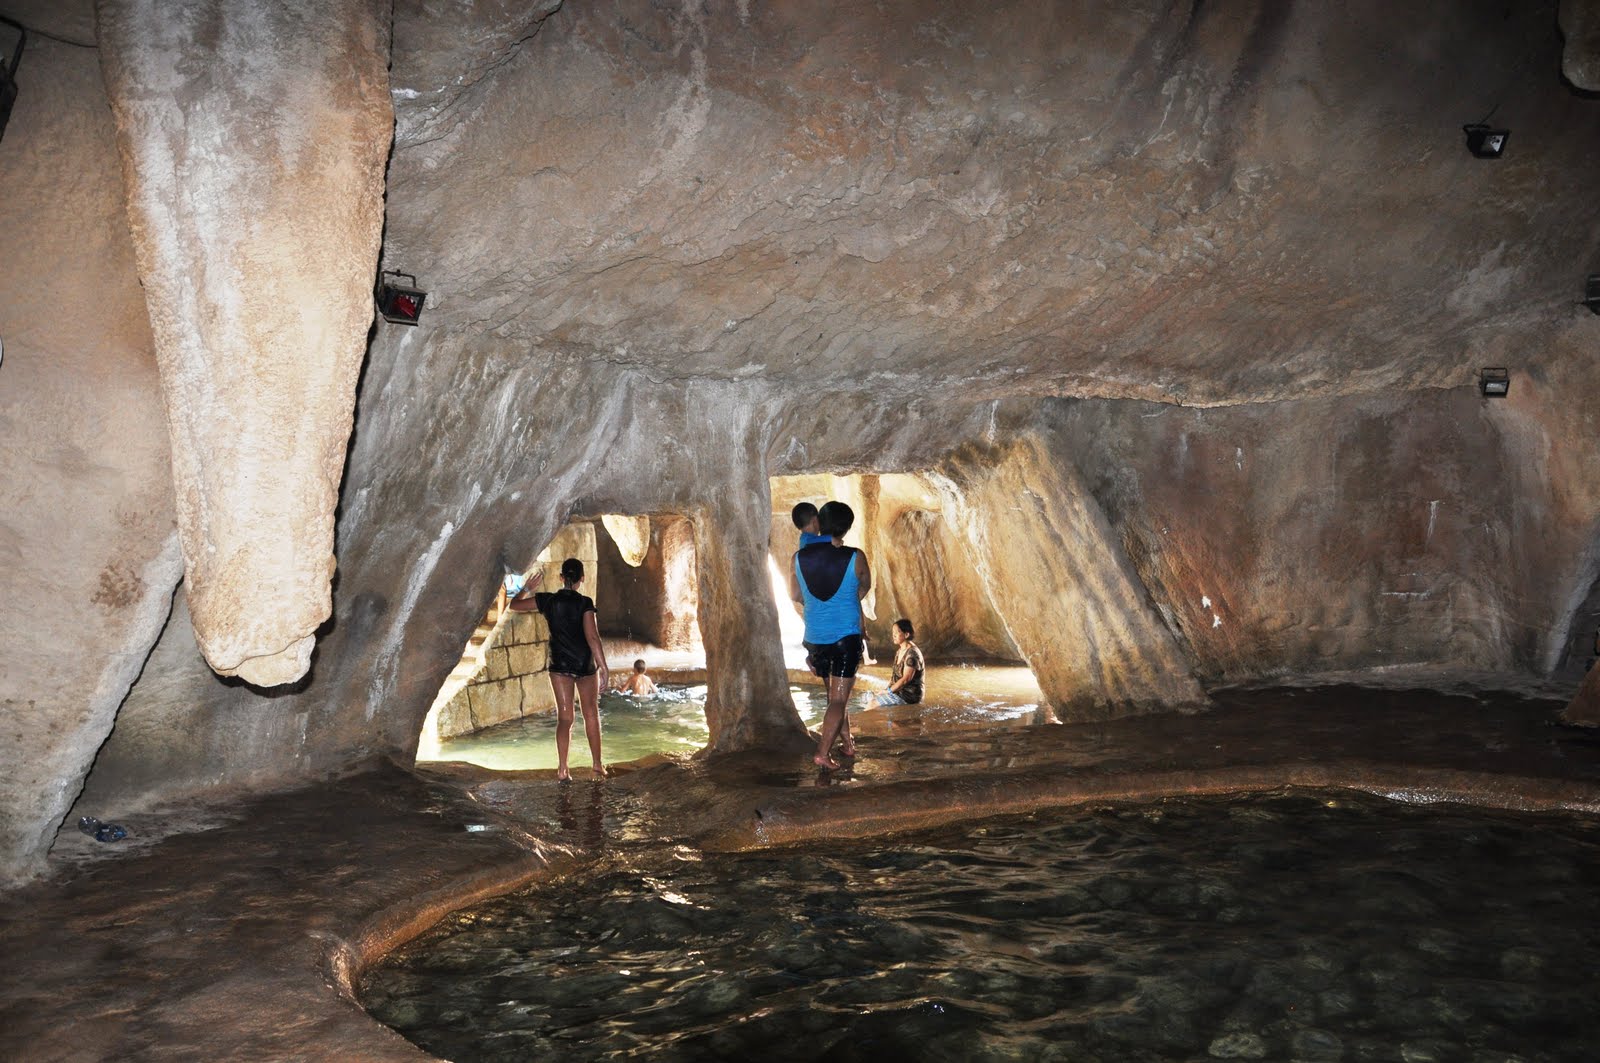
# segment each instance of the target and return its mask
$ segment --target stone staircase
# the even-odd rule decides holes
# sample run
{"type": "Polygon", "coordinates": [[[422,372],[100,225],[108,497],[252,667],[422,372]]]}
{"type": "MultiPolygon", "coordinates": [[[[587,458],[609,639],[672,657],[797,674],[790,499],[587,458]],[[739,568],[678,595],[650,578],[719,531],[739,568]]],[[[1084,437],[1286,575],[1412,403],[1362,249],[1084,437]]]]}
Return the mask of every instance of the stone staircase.
{"type": "Polygon", "coordinates": [[[506,594],[502,590],[495,598],[482,620],[469,639],[461,657],[442,685],[430,713],[449,703],[485,667],[485,648],[490,642],[503,617],[509,613],[506,594]]]}

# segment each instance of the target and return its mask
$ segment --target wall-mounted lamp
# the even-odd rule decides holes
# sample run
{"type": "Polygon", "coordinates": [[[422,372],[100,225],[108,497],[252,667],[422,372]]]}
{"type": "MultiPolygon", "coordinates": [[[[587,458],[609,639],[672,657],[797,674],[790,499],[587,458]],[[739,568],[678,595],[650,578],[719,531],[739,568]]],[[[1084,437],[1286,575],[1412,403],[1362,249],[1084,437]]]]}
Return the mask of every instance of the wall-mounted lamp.
{"type": "Polygon", "coordinates": [[[1600,274],[1589,274],[1586,281],[1585,296],[1583,302],[1593,313],[1600,315],[1600,274]]]}
{"type": "Polygon", "coordinates": [[[14,103],[18,93],[15,77],[26,42],[26,30],[22,25],[8,18],[0,17],[0,23],[15,30],[18,35],[17,42],[9,63],[0,54],[0,137],[2,137],[14,103]]]}
{"type": "Polygon", "coordinates": [[[390,322],[411,325],[417,325],[427,294],[416,288],[416,278],[412,275],[391,271],[384,271],[380,276],[375,295],[378,311],[383,318],[390,322]],[[406,287],[390,282],[390,278],[409,280],[411,287],[406,287]]]}
{"type": "Polygon", "coordinates": [[[1463,130],[1466,135],[1468,149],[1473,156],[1480,158],[1497,159],[1501,157],[1509,137],[1509,130],[1493,128],[1484,124],[1476,123],[1463,126],[1463,130]]]}
{"type": "Polygon", "coordinates": [[[1509,371],[1503,367],[1485,367],[1480,370],[1478,379],[1481,392],[1484,397],[1507,397],[1509,389],[1509,371]]]}

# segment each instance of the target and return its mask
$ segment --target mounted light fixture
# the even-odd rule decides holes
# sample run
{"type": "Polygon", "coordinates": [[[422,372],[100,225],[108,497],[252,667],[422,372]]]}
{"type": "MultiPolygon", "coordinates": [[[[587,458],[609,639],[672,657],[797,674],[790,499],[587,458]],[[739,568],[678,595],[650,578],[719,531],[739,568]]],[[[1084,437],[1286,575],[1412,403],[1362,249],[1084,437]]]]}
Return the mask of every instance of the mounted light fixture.
{"type": "Polygon", "coordinates": [[[1463,125],[1463,130],[1466,135],[1468,148],[1472,155],[1479,158],[1499,159],[1502,155],[1509,137],[1509,130],[1494,128],[1482,123],[1463,125]]]}
{"type": "Polygon", "coordinates": [[[1589,274],[1586,281],[1585,296],[1583,302],[1593,313],[1600,315],[1600,274],[1589,274]]]}
{"type": "Polygon", "coordinates": [[[378,311],[383,318],[390,322],[411,325],[417,325],[427,294],[416,288],[416,279],[413,275],[392,271],[383,271],[380,276],[375,295],[378,311]],[[409,280],[411,287],[406,287],[390,282],[390,278],[409,280]]]}
{"type": "Polygon", "coordinates": [[[1486,367],[1479,370],[1479,384],[1481,393],[1485,397],[1507,397],[1509,389],[1509,371],[1503,367],[1486,367]]]}
{"type": "Polygon", "coordinates": [[[2,137],[18,92],[15,77],[26,42],[26,30],[22,25],[8,18],[0,17],[0,23],[15,30],[19,35],[9,65],[0,54],[0,137],[2,137]]]}

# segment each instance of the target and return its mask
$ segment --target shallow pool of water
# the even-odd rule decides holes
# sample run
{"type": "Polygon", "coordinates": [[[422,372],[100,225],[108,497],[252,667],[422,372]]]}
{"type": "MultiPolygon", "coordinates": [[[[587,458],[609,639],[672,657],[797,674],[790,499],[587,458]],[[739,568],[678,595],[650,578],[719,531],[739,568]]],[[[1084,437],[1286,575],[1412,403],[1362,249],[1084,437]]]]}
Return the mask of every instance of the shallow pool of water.
{"type": "MultiPolygon", "coordinates": [[[[852,700],[851,720],[855,733],[906,736],[960,728],[1011,727],[1056,722],[1049,709],[1040,705],[1040,690],[1027,667],[983,664],[949,664],[929,669],[924,701],[918,705],[865,709],[861,695],[852,700]]],[[[639,699],[608,692],[601,696],[602,750],[606,763],[635,760],[656,753],[694,752],[710,741],[704,710],[707,687],[664,684],[656,697],[639,699]]],[[[466,761],[501,770],[556,768],[554,712],[529,717],[441,743],[439,752],[429,759],[466,761]]],[[[808,727],[818,728],[827,704],[820,682],[790,687],[798,711],[808,727]]],[[[574,723],[571,764],[581,767],[590,762],[580,719],[574,723]]],[[[886,687],[886,669],[870,669],[857,688],[865,693],[886,687]]]]}
{"type": "Polygon", "coordinates": [[[1589,1020],[1600,982],[1593,959],[1600,951],[1600,825],[1592,819],[1394,805],[1371,798],[1298,794],[1182,801],[999,820],[876,844],[711,857],[687,848],[613,849],[587,873],[456,914],[367,974],[361,992],[373,1014],[431,1052],[456,1060],[714,1059],[1147,1060],[1226,1058],[1333,1060],[1592,1060],[1600,1057],[1600,1033],[1589,1020]]]}

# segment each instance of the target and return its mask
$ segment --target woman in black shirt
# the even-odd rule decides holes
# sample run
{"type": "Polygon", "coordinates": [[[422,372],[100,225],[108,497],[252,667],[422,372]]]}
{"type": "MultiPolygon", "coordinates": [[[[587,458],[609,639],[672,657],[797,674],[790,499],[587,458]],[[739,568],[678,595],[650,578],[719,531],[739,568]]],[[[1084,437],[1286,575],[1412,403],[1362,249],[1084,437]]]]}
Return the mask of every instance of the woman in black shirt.
{"type": "Polygon", "coordinates": [[[543,570],[529,578],[529,586],[507,603],[514,612],[539,611],[547,620],[549,633],[547,669],[557,705],[558,780],[569,781],[568,758],[576,695],[581,704],[595,778],[607,775],[602,762],[598,695],[608,685],[609,671],[598,632],[594,600],[576,592],[585,575],[581,560],[569,557],[561,565],[562,588],[553,593],[531,591],[543,570]]]}

